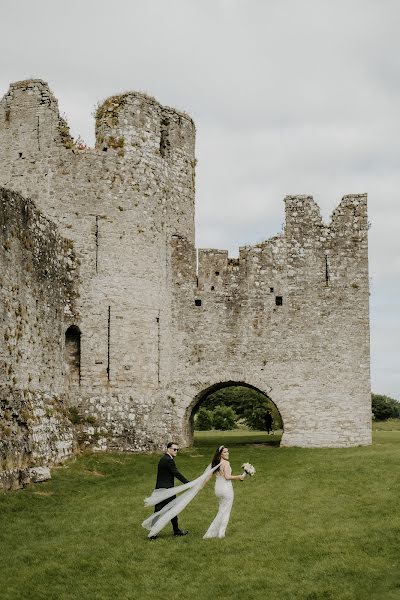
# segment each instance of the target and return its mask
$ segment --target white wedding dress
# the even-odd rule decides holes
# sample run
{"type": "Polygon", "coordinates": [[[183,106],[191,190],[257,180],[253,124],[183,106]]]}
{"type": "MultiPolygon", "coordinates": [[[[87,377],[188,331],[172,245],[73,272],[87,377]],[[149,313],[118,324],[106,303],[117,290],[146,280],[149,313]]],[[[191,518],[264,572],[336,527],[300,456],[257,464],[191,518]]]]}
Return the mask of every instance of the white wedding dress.
{"type": "Polygon", "coordinates": [[[232,481],[225,478],[225,475],[231,476],[232,471],[229,462],[224,461],[220,469],[215,476],[215,494],[219,501],[219,506],[218,513],[203,537],[203,539],[214,538],[221,538],[225,537],[225,533],[229,520],[234,498],[234,494],[232,481]]]}
{"type": "Polygon", "coordinates": [[[150,497],[146,498],[144,502],[146,506],[154,506],[166,499],[175,496],[171,501],[158,511],[143,521],[142,526],[150,531],[147,537],[152,537],[157,535],[173,517],[177,515],[186,507],[202,488],[219,465],[213,468],[209,465],[201,476],[194,480],[182,485],[166,489],[155,489],[150,497]]]}

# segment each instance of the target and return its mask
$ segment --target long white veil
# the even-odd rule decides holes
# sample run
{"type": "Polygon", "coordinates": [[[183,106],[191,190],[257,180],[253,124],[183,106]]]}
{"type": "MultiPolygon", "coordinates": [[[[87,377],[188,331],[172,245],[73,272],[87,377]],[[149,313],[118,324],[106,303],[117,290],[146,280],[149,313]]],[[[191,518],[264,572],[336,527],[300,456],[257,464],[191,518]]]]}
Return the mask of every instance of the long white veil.
{"type": "Polygon", "coordinates": [[[147,537],[155,536],[170,520],[181,512],[197,494],[210,476],[219,466],[219,464],[212,468],[210,464],[200,477],[186,484],[170,488],[155,489],[149,498],[144,499],[145,506],[153,506],[164,500],[173,496],[178,496],[167,504],[159,511],[153,514],[148,518],[143,521],[142,526],[150,531],[147,537]]]}

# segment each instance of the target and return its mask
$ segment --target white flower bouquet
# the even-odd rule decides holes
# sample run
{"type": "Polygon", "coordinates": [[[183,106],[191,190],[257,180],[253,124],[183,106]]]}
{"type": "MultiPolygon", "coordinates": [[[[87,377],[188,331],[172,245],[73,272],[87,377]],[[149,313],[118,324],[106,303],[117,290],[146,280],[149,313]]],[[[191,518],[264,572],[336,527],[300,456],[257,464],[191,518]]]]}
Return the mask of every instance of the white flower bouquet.
{"type": "Polygon", "coordinates": [[[244,463],[242,466],[243,469],[246,474],[246,475],[253,476],[256,472],[256,470],[252,464],[248,463],[244,463]]]}

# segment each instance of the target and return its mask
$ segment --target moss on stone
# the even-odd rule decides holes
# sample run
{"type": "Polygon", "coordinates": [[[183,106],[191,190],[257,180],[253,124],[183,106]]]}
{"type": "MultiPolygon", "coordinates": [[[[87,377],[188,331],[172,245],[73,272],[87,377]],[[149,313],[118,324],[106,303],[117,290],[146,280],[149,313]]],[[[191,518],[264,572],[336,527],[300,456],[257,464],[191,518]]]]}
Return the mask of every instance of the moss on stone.
{"type": "Polygon", "coordinates": [[[95,114],[96,124],[96,129],[100,125],[103,120],[111,127],[118,125],[118,112],[125,104],[129,93],[112,96],[97,106],[95,114]]]}
{"type": "Polygon", "coordinates": [[[121,149],[125,146],[125,141],[123,137],[121,137],[117,138],[113,136],[108,136],[104,141],[108,146],[109,147],[115,149],[121,149]]]}
{"type": "Polygon", "coordinates": [[[75,145],[74,139],[73,138],[70,133],[70,129],[68,124],[66,120],[62,117],[60,117],[59,120],[58,131],[60,135],[61,141],[65,148],[70,149],[72,149],[75,145]]]}

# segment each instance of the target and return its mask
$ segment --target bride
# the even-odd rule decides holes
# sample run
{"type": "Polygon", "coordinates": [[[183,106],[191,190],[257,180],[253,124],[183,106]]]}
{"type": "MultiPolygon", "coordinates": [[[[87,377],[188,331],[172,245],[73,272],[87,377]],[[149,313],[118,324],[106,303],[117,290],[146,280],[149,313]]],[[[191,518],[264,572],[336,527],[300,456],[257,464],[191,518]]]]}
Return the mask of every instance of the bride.
{"type": "Polygon", "coordinates": [[[144,499],[145,506],[153,506],[172,496],[177,496],[172,501],[143,521],[142,526],[149,530],[149,538],[157,535],[171,519],[182,511],[211,478],[216,471],[215,493],[219,500],[219,509],[217,515],[203,538],[224,537],[226,528],[228,524],[233,501],[233,496],[232,480],[236,479],[243,480],[246,474],[232,476],[229,460],[229,450],[224,446],[220,446],[215,453],[212,462],[200,477],[186,484],[167,489],[155,489],[150,497],[144,499]]]}
{"type": "MultiPolygon", "coordinates": [[[[243,481],[245,477],[245,473],[238,475],[232,475],[232,470],[229,461],[229,449],[224,446],[220,446],[215,453],[210,467],[215,470],[215,494],[219,501],[219,508],[216,516],[202,539],[213,538],[221,538],[225,537],[225,532],[228,524],[233,503],[234,495],[232,480],[239,480],[243,481]]],[[[213,476],[211,472],[209,479],[213,476]]]]}

